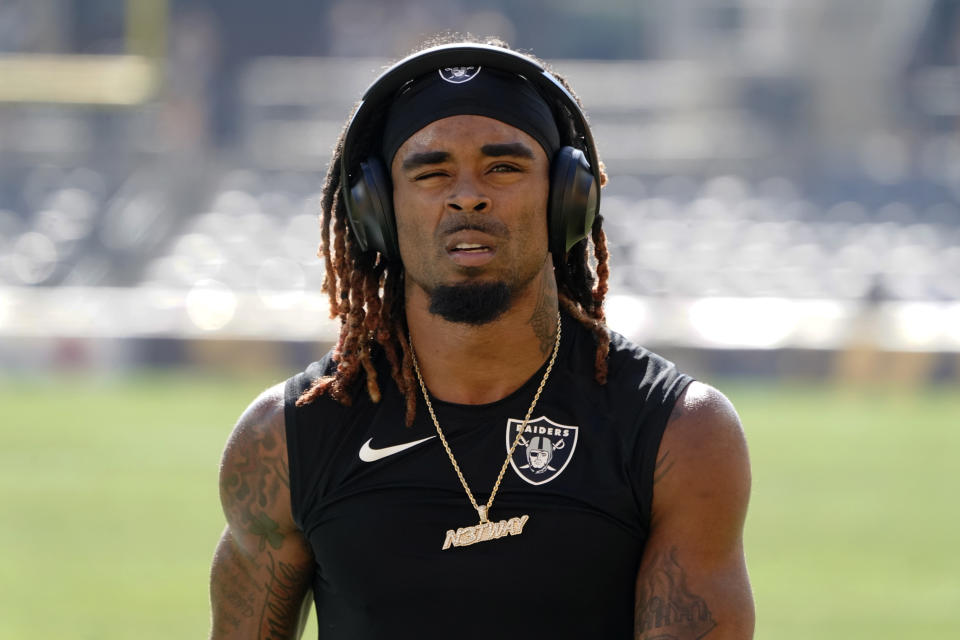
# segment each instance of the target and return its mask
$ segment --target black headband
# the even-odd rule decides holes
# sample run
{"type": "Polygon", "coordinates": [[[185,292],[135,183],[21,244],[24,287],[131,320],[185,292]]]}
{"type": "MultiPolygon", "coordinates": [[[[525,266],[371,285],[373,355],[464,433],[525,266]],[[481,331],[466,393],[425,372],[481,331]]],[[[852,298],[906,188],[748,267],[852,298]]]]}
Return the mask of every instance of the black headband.
{"type": "Polygon", "coordinates": [[[428,73],[410,82],[399,91],[388,112],[383,133],[381,152],[385,165],[389,168],[397,151],[409,137],[432,122],[455,115],[478,115],[493,118],[520,129],[535,139],[544,149],[551,160],[560,146],[560,136],[550,107],[528,80],[519,75],[479,66],[467,67],[449,67],[428,73]]]}

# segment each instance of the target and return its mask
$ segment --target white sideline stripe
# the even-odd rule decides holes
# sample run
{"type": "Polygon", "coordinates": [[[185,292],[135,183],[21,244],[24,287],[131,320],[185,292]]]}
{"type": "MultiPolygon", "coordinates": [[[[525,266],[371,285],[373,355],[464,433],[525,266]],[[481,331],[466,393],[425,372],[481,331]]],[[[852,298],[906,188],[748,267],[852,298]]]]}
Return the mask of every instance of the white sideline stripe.
{"type": "MultiPolygon", "coordinates": [[[[922,352],[960,352],[960,302],[885,302],[868,309],[858,300],[766,298],[646,298],[621,294],[608,296],[605,307],[609,326],[639,344],[722,349],[840,349],[865,342],[884,350],[922,352]]],[[[319,292],[267,292],[222,290],[209,292],[184,289],[87,287],[0,287],[0,338],[61,338],[120,339],[153,337],[191,339],[248,339],[282,341],[334,342],[339,334],[339,321],[330,319],[327,296],[319,292]]]]}

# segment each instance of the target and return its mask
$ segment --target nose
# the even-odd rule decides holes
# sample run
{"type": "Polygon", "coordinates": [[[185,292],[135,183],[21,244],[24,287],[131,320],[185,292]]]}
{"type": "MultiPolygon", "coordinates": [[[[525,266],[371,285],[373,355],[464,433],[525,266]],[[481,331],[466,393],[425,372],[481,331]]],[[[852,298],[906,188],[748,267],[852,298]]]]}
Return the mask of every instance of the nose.
{"type": "Polygon", "coordinates": [[[455,183],[451,192],[446,201],[447,208],[457,211],[480,212],[489,208],[491,204],[490,198],[484,194],[482,190],[474,179],[470,176],[462,176],[455,183]]]}

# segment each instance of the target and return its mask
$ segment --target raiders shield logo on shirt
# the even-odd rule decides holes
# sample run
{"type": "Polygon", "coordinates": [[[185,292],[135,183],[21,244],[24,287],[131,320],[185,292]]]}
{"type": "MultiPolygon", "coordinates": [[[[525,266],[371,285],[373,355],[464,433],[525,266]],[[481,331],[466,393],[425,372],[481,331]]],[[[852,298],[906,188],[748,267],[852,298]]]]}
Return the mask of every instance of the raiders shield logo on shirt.
{"type": "MultiPolygon", "coordinates": [[[[540,485],[551,481],[560,475],[572,459],[578,439],[578,427],[558,424],[542,416],[528,422],[510,462],[515,473],[529,484],[540,485]]],[[[519,419],[508,419],[506,430],[506,449],[508,452],[523,422],[519,419]]]]}

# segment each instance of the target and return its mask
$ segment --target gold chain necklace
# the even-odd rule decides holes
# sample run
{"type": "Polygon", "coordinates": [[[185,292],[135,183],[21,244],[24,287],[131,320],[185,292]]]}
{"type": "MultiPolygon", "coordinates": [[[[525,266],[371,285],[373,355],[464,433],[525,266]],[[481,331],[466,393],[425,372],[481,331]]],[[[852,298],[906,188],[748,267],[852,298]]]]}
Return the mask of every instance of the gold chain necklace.
{"type": "Polygon", "coordinates": [[[479,512],[480,524],[447,531],[442,549],[446,550],[452,546],[467,546],[480,542],[504,537],[508,535],[520,535],[530,516],[525,515],[490,523],[488,516],[506,470],[520,441],[553,367],[557,356],[561,337],[561,316],[558,310],[556,337],[552,354],[537,390],[498,475],[486,505],[479,505],[468,485],[441,428],[419,369],[418,363],[412,343],[409,339],[412,361],[427,408],[442,444],[463,487],[471,504],[479,512]]]}

